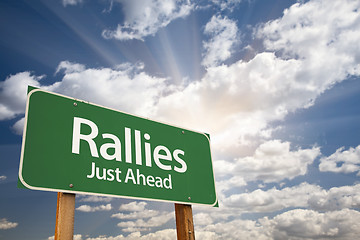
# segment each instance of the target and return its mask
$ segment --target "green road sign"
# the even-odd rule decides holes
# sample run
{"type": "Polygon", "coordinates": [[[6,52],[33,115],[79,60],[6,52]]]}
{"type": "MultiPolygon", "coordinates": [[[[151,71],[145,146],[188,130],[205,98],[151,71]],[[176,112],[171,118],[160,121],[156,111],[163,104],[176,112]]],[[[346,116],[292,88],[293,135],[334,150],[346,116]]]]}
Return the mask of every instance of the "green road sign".
{"type": "Polygon", "coordinates": [[[79,193],[168,201],[177,203],[215,205],[217,201],[210,148],[209,137],[205,134],[153,121],[61,95],[34,88],[28,95],[21,158],[19,172],[19,180],[28,189],[62,192],[79,193]]]}

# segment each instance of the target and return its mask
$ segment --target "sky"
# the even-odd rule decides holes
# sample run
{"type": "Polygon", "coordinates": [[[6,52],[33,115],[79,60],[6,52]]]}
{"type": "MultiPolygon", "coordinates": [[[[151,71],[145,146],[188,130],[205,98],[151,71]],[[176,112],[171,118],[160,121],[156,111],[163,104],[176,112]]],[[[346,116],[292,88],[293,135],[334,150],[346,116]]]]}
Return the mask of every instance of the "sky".
{"type": "MultiPolygon", "coordinates": [[[[30,85],[129,113],[210,134],[213,164],[219,208],[192,205],[196,239],[355,239],[360,233],[360,125],[360,2],[356,0],[312,0],[306,1],[284,0],[214,0],[210,1],[152,0],[1,0],[0,8],[0,239],[54,239],[57,193],[18,189],[17,185],[27,89],[30,85]]],[[[78,194],[76,198],[74,236],[75,240],[176,239],[174,203],[83,195],[78,194]]]]}

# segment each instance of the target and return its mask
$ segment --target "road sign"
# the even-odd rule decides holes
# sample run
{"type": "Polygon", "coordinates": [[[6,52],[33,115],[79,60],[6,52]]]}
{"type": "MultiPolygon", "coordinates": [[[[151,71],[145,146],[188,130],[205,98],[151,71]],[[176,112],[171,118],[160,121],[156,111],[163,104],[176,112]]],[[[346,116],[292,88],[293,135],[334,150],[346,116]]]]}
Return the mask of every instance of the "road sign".
{"type": "Polygon", "coordinates": [[[65,96],[38,89],[34,89],[29,92],[28,96],[22,149],[19,172],[19,180],[28,189],[62,192],[91,194],[165,201],[188,204],[196,204],[215,205],[217,201],[210,148],[209,137],[205,134],[154,121],[65,96]]]}

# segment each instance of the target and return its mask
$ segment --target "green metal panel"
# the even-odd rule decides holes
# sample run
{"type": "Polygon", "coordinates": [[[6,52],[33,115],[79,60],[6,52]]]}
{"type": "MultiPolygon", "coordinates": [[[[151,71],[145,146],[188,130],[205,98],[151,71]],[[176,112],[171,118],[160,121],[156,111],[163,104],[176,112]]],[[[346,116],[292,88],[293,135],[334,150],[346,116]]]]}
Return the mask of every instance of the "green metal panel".
{"type": "Polygon", "coordinates": [[[211,156],[210,145],[208,135],[135,116],[111,109],[39,89],[32,89],[28,95],[19,177],[22,184],[28,189],[92,194],[136,198],[194,204],[216,205],[217,201],[211,156]],[[77,149],[76,142],[80,142],[77,149]]]}

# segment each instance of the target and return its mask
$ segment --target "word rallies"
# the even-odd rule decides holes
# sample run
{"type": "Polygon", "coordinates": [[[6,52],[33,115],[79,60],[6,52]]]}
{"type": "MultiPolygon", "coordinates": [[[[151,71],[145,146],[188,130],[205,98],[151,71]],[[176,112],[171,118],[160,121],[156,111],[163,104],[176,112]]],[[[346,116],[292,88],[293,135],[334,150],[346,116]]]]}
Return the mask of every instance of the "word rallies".
{"type": "MultiPolygon", "coordinates": [[[[133,163],[132,154],[132,129],[125,127],[124,132],[124,141],[120,140],[116,135],[109,133],[104,133],[101,135],[103,139],[107,139],[112,142],[105,143],[100,146],[99,151],[95,140],[99,133],[98,126],[93,122],[87,119],[78,117],[74,117],[73,126],[72,153],[76,154],[80,154],[80,140],[86,141],[89,146],[92,157],[99,158],[99,152],[102,158],[106,160],[113,160],[121,162],[122,160],[122,149],[125,149],[124,155],[126,163],[131,164],[133,163]],[[81,129],[82,125],[87,125],[91,130],[89,134],[81,134],[81,129]],[[113,154],[108,153],[108,149],[113,149],[113,154]]],[[[171,153],[169,149],[165,146],[161,145],[156,146],[152,152],[150,142],[146,142],[152,137],[146,132],[143,136],[144,140],[145,158],[145,166],[152,167],[152,159],[158,168],[167,171],[173,170],[179,173],[185,173],[187,170],[187,165],[183,158],[185,156],[185,152],[180,149],[176,149],[171,153]],[[171,162],[175,159],[174,163],[171,162]]],[[[143,165],[143,159],[141,131],[137,130],[134,130],[135,156],[135,161],[136,165],[143,165]]],[[[112,169],[111,173],[115,171],[116,177],[118,177],[118,171],[112,169]]]]}

